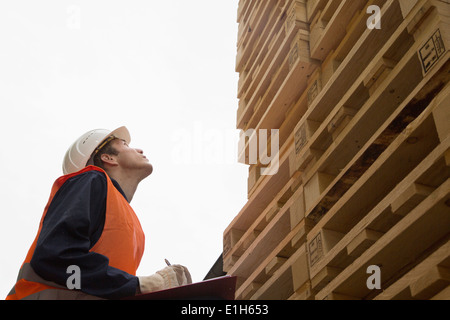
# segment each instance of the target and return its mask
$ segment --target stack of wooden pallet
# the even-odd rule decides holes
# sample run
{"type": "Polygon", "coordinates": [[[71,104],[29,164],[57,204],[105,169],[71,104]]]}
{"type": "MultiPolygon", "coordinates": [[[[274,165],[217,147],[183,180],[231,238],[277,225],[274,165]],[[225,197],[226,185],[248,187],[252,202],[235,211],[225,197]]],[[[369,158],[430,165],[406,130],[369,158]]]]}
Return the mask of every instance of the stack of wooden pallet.
{"type": "MultiPolygon", "coordinates": [[[[224,232],[224,270],[229,274],[239,276],[236,299],[433,299],[450,298],[450,43],[450,2],[445,0],[240,0],[238,12],[239,29],[236,68],[239,73],[237,126],[243,132],[278,129],[279,167],[275,175],[261,175],[261,162],[249,166],[248,201],[224,232]]],[[[248,159],[251,136],[241,156],[248,159]]]]}

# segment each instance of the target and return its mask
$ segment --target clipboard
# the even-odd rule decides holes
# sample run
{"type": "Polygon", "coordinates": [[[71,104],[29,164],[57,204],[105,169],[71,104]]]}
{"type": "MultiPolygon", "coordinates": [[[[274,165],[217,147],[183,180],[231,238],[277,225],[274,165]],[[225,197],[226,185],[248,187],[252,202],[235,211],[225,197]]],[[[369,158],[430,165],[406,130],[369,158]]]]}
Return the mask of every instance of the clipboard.
{"type": "Polygon", "coordinates": [[[182,286],[159,291],[134,296],[123,299],[125,300],[234,300],[235,298],[236,283],[237,277],[233,276],[225,276],[213,279],[182,286]]]}

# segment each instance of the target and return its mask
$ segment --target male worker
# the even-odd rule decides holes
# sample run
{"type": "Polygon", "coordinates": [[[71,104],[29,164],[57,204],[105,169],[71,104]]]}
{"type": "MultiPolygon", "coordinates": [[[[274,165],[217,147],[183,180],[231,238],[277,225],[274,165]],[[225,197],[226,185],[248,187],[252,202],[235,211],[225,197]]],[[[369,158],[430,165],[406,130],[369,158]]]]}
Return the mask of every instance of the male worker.
{"type": "Polygon", "coordinates": [[[143,254],[145,238],[139,220],[129,204],[140,182],[152,173],[153,168],[141,149],[129,148],[130,134],[124,126],[112,131],[100,129],[90,131],[83,135],[68,149],[63,162],[63,176],[56,180],[40,223],[38,233],[21,267],[17,281],[6,299],[95,299],[99,298],[114,299],[160,290],[187,284],[192,282],[189,272],[185,267],[178,265],[169,266],[150,276],[136,277],[136,272],[143,254]],[[71,281],[72,276],[79,276],[78,287],[71,281]]]}

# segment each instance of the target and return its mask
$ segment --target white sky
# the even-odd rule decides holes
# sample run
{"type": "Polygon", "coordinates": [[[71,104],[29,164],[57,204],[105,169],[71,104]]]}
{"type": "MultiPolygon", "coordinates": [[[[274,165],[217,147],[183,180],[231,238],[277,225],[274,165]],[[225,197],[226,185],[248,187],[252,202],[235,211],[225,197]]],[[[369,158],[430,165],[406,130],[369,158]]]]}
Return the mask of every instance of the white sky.
{"type": "Polygon", "coordinates": [[[2,203],[0,231],[0,298],[5,298],[14,283],[18,270],[35,235],[54,180],[62,174],[61,165],[64,154],[71,143],[86,131],[96,128],[114,129],[125,124],[132,134],[132,146],[142,148],[154,167],[154,173],[141,183],[131,204],[137,213],[146,234],[146,250],[137,275],[149,275],[164,267],[164,257],[171,262],[186,265],[190,270],[194,281],[201,281],[221,253],[223,231],[246,203],[248,167],[237,163],[237,145],[239,133],[236,129],[237,91],[238,74],[234,72],[236,51],[237,26],[236,18],[238,0],[172,0],[156,1],[148,0],[116,1],[17,0],[0,2],[0,133],[2,138],[0,198],[2,203]]]}

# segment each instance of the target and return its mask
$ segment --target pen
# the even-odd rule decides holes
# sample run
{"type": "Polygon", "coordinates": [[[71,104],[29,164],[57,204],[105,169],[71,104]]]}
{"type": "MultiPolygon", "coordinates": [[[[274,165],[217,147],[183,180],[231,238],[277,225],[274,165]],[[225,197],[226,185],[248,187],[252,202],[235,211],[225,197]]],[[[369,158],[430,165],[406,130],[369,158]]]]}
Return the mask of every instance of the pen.
{"type": "Polygon", "coordinates": [[[166,259],[164,259],[166,264],[168,265],[166,266],[171,266],[170,262],[166,259]]]}

